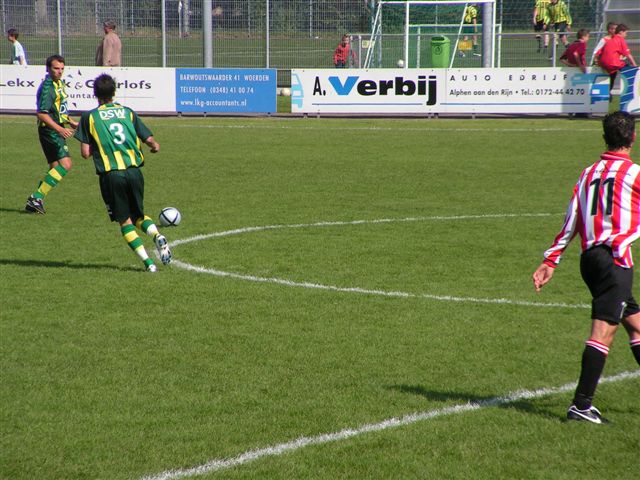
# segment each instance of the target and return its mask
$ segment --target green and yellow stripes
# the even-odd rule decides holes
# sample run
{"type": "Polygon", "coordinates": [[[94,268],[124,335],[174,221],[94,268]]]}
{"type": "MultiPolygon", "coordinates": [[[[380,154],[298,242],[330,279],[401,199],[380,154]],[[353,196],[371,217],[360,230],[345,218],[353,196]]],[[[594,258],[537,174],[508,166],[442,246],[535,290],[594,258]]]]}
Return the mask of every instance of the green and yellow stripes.
{"type": "Polygon", "coordinates": [[[121,226],[121,232],[123,237],[129,246],[144,263],[146,267],[147,266],[152,265],[153,261],[149,257],[144,247],[143,241],[141,240],[136,231],[136,227],[132,224],[129,224],[121,226]]]}
{"type": "Polygon", "coordinates": [[[43,180],[36,191],[32,196],[39,199],[43,199],[63,178],[67,174],[67,170],[61,165],[57,165],[59,166],[54,167],[47,172],[43,180]]]}

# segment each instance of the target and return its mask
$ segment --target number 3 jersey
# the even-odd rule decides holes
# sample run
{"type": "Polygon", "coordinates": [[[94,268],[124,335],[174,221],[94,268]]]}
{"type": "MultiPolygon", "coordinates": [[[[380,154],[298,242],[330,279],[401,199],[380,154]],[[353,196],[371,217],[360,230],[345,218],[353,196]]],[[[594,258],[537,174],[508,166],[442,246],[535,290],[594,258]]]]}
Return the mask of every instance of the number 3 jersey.
{"type": "Polygon", "coordinates": [[[116,103],[109,103],[82,114],[78,129],[75,136],[80,142],[90,145],[97,175],[114,170],[124,170],[131,167],[141,167],[145,161],[141,149],[141,142],[152,136],[151,132],[133,110],[129,108],[116,103]]]}
{"type": "Polygon", "coordinates": [[[553,267],[557,266],[567,245],[576,234],[580,234],[582,252],[595,246],[604,245],[611,247],[615,264],[624,268],[631,268],[633,264],[631,244],[640,237],[640,166],[633,163],[628,155],[618,152],[607,152],[602,154],[600,160],[583,171],[574,189],[565,218],[563,226],[552,245],[544,254],[546,264],[553,267]]]}

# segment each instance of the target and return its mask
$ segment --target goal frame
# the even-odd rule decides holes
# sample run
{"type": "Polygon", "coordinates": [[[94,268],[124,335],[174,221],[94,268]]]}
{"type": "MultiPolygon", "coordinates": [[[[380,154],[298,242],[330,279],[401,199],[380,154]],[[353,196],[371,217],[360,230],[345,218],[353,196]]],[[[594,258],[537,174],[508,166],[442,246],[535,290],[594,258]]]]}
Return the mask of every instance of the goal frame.
{"type": "Polygon", "coordinates": [[[375,17],[372,25],[371,42],[367,51],[365,61],[364,67],[369,68],[372,60],[375,48],[379,46],[380,41],[382,34],[382,9],[384,5],[403,7],[405,9],[403,54],[404,68],[409,68],[408,62],[409,56],[409,43],[410,11],[412,6],[464,5],[466,7],[470,3],[483,4],[482,21],[482,66],[486,68],[494,68],[495,58],[494,26],[496,22],[496,4],[497,0],[478,0],[471,2],[464,0],[408,0],[404,1],[396,0],[378,0],[375,17]],[[483,8],[490,5],[489,9],[483,8]]]}

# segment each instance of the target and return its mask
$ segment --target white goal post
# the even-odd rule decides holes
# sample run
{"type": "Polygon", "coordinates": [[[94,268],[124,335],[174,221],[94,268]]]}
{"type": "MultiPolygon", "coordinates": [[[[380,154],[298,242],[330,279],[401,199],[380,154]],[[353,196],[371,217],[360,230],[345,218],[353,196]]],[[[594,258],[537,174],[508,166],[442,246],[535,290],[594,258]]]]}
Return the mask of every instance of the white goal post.
{"type": "Polygon", "coordinates": [[[404,68],[409,68],[410,22],[410,13],[412,6],[422,6],[459,5],[465,7],[469,4],[482,4],[482,15],[480,24],[482,25],[482,66],[486,68],[495,67],[495,44],[494,40],[496,19],[496,0],[477,0],[472,2],[465,0],[409,0],[405,1],[395,0],[378,0],[377,7],[372,27],[371,38],[365,57],[364,68],[370,68],[375,50],[379,45],[383,34],[382,29],[382,9],[385,5],[404,8],[404,27],[403,58],[404,68]]]}

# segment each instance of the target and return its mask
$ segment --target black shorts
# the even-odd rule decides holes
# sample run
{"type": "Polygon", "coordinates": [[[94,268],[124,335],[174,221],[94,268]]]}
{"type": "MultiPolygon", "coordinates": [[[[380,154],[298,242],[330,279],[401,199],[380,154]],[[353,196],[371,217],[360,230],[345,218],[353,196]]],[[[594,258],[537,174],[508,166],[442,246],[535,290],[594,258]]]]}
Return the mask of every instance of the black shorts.
{"type": "Polygon", "coordinates": [[[597,319],[616,324],[628,316],[640,312],[640,308],[632,295],[633,277],[633,268],[623,268],[615,264],[611,249],[606,246],[601,245],[592,248],[582,253],[580,261],[581,274],[592,295],[592,319],[597,319]]]}
{"type": "Polygon", "coordinates": [[[144,217],[144,208],[143,204],[144,194],[144,178],[139,168],[131,167],[124,170],[117,170],[104,173],[99,175],[99,181],[101,193],[111,221],[115,221],[121,223],[128,219],[135,223],[136,220],[144,217]]]}
{"type": "Polygon", "coordinates": [[[554,24],[554,30],[557,32],[566,32],[567,30],[567,22],[559,22],[554,24]]]}
{"type": "Polygon", "coordinates": [[[547,29],[547,24],[542,21],[540,21],[536,23],[534,27],[534,31],[537,32],[546,31],[547,29]]]}
{"type": "Polygon", "coordinates": [[[49,164],[60,160],[66,157],[70,157],[69,149],[64,138],[56,132],[50,128],[40,127],[38,130],[38,134],[41,146],[46,159],[49,164]]]}

